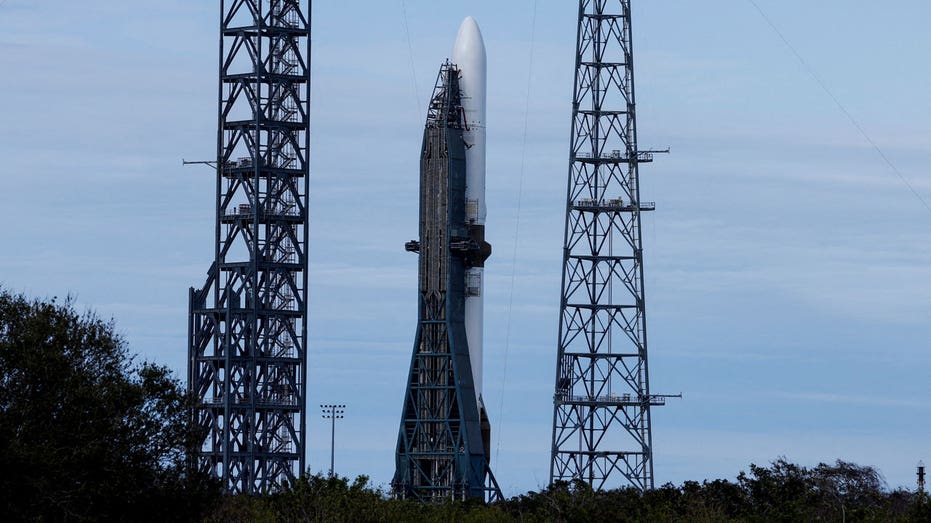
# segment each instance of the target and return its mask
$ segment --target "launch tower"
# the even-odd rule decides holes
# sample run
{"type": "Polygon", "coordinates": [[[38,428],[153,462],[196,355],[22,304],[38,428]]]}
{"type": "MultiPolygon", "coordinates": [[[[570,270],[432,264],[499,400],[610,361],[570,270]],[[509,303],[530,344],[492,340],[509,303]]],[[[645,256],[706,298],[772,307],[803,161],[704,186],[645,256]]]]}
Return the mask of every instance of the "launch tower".
{"type": "Polygon", "coordinates": [[[484,241],[484,230],[467,219],[465,127],[459,72],[456,65],[447,62],[441,67],[428,111],[421,154],[420,197],[420,239],[406,243],[406,250],[418,253],[419,265],[418,322],[411,365],[402,412],[396,459],[396,472],[392,483],[396,496],[428,502],[441,502],[451,499],[478,498],[488,500],[500,498],[500,491],[489,466],[489,425],[479,404],[465,325],[466,298],[480,292],[469,285],[468,269],[482,266],[491,249],[484,241]]]}
{"type": "Polygon", "coordinates": [[[207,434],[198,457],[200,466],[217,476],[231,493],[255,494],[275,489],[292,480],[305,469],[306,419],[308,189],[309,167],[310,3],[303,0],[221,0],[215,258],[202,289],[190,289],[189,350],[189,387],[199,400],[193,416],[207,434]]]}
{"type": "Polygon", "coordinates": [[[643,490],[654,487],[650,408],[665,403],[665,397],[651,394],[648,375],[641,213],[654,210],[654,203],[641,201],[638,165],[652,161],[652,152],[637,149],[630,0],[580,0],[567,198],[550,475],[552,482],[580,479],[597,489],[630,486],[643,490]]]}

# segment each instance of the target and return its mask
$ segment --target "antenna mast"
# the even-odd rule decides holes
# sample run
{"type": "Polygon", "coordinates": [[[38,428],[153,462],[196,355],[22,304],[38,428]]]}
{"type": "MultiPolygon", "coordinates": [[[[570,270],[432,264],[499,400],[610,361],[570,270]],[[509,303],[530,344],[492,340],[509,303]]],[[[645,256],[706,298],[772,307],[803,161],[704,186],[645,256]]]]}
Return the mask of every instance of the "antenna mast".
{"type": "Polygon", "coordinates": [[[596,489],[629,485],[644,491],[654,485],[650,408],[665,404],[665,396],[651,394],[649,387],[641,224],[641,213],[655,210],[655,203],[641,200],[638,166],[652,161],[654,151],[641,151],[637,144],[630,0],[580,0],[567,199],[550,476],[551,482],[581,479],[596,489]]]}

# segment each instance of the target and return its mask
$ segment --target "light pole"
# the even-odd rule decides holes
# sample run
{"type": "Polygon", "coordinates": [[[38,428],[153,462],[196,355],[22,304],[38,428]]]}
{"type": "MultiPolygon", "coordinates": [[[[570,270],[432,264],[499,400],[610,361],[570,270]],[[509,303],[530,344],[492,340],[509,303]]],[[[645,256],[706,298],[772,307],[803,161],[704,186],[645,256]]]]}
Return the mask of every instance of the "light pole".
{"type": "Polygon", "coordinates": [[[329,473],[330,477],[334,476],[335,441],[335,423],[336,419],[343,419],[344,417],[346,405],[326,404],[328,405],[319,405],[323,410],[322,418],[331,420],[331,460],[329,473]]]}
{"type": "Polygon", "coordinates": [[[925,466],[923,461],[919,461],[917,465],[918,487],[918,494],[923,495],[925,491],[925,466]]]}

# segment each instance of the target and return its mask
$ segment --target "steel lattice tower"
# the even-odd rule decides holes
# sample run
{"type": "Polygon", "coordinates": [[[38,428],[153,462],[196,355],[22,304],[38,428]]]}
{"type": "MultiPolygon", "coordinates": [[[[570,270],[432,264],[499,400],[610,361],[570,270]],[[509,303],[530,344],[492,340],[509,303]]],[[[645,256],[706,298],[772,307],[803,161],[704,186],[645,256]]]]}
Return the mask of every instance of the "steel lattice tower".
{"type": "Polygon", "coordinates": [[[219,477],[230,492],[253,494],[272,490],[292,480],[305,469],[306,420],[307,274],[309,166],[310,12],[302,0],[221,0],[219,95],[216,204],[216,257],[202,289],[190,289],[189,355],[189,387],[200,400],[194,416],[206,433],[199,458],[201,466],[219,477]]]}
{"type": "Polygon", "coordinates": [[[630,0],[580,0],[567,200],[551,462],[551,481],[582,479],[595,489],[631,485],[642,490],[654,487],[650,409],[665,402],[664,397],[650,394],[647,360],[647,343],[642,255],[641,212],[654,210],[655,204],[641,201],[638,164],[652,161],[652,152],[637,149],[630,0]]]}
{"type": "Polygon", "coordinates": [[[466,209],[466,158],[458,67],[448,62],[441,67],[428,111],[421,156],[420,239],[406,243],[406,250],[419,253],[418,324],[402,412],[396,456],[396,470],[392,485],[396,496],[426,502],[444,502],[454,499],[478,498],[490,501],[501,499],[501,493],[490,468],[490,442],[488,420],[482,418],[476,396],[469,350],[463,319],[467,292],[466,269],[488,256],[470,234],[466,209]]]}

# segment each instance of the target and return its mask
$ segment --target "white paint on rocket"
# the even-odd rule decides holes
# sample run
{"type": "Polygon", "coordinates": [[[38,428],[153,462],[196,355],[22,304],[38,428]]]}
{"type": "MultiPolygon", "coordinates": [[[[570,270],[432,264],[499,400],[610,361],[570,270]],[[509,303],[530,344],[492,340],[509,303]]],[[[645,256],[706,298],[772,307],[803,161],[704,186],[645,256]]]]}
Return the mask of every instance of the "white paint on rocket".
{"type": "MultiPolygon", "coordinates": [[[[460,86],[465,123],[464,138],[466,145],[466,217],[478,225],[484,225],[486,216],[485,188],[486,146],[486,52],[481,32],[475,20],[470,16],[463,21],[459,29],[452,53],[452,61],[460,70],[460,86]]],[[[468,287],[477,288],[477,292],[468,293],[465,302],[465,327],[470,356],[476,395],[481,407],[483,355],[483,267],[475,267],[467,270],[466,277],[468,287]]]]}

